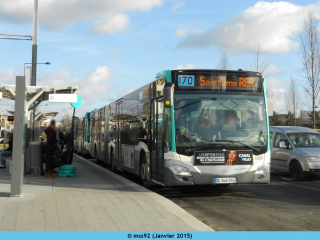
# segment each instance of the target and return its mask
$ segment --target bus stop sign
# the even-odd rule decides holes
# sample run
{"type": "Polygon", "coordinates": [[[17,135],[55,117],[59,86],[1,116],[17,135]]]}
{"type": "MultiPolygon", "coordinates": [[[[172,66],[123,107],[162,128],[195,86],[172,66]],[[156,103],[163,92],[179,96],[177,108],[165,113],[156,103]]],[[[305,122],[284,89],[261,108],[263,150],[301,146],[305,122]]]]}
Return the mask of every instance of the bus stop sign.
{"type": "Polygon", "coordinates": [[[82,98],[81,100],[80,94],[79,96],[78,94],[77,101],[76,103],[71,103],[72,106],[76,108],[80,106],[82,102],[82,98]]]}

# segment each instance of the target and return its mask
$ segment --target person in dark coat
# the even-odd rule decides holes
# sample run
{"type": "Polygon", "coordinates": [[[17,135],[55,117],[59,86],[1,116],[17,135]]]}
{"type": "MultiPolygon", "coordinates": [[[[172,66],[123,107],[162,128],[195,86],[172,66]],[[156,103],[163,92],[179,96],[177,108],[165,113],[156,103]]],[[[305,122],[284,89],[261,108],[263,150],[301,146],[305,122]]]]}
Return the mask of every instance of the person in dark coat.
{"type": "Polygon", "coordinates": [[[64,147],[65,136],[64,135],[61,129],[59,128],[58,128],[57,132],[58,130],[58,134],[60,149],[59,149],[61,153],[64,147]]]}
{"type": "Polygon", "coordinates": [[[8,143],[9,145],[9,147],[2,152],[1,153],[0,159],[1,159],[1,163],[0,168],[6,168],[6,161],[2,159],[7,156],[12,156],[13,142],[13,134],[11,133],[7,133],[7,139],[9,139],[8,143]]]}
{"type": "Polygon", "coordinates": [[[55,177],[52,175],[53,168],[52,164],[57,141],[56,137],[57,135],[55,129],[54,131],[55,124],[55,120],[51,120],[49,127],[45,130],[45,132],[47,136],[47,143],[45,148],[46,152],[46,172],[45,177],[47,178],[51,178],[55,177]]]}

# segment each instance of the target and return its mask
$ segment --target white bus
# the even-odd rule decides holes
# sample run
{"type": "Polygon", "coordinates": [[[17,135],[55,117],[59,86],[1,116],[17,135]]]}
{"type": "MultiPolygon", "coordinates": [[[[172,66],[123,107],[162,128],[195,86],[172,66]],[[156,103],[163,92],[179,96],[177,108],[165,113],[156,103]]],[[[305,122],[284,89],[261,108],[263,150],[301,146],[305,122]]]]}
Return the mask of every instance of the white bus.
{"type": "MultiPolygon", "coordinates": [[[[145,187],[149,188],[153,184],[159,184],[165,186],[219,184],[258,183],[268,183],[270,179],[270,151],[268,113],[268,107],[266,95],[266,84],[263,76],[258,72],[215,70],[166,70],[158,73],[154,81],[147,85],[91,113],[91,141],[90,154],[99,160],[111,165],[112,170],[127,171],[140,176],[145,187]]],[[[272,107],[269,103],[269,112],[272,113],[272,107]]]]}

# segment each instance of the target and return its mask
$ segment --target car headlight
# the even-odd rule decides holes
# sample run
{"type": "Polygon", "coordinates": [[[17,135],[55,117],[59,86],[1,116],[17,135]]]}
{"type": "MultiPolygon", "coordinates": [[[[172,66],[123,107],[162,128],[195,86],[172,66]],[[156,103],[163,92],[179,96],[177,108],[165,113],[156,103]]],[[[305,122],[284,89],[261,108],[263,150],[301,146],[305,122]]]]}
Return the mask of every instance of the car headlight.
{"type": "Polygon", "coordinates": [[[192,176],[189,169],[180,165],[170,165],[170,167],[169,167],[172,172],[176,175],[185,176],[192,176]]]}
{"type": "Polygon", "coordinates": [[[307,159],[305,160],[312,162],[316,162],[320,161],[320,158],[316,156],[310,156],[305,158],[307,159]]]}
{"type": "Polygon", "coordinates": [[[264,164],[260,166],[259,166],[256,171],[255,174],[265,174],[269,172],[270,170],[270,164],[264,164]]]}

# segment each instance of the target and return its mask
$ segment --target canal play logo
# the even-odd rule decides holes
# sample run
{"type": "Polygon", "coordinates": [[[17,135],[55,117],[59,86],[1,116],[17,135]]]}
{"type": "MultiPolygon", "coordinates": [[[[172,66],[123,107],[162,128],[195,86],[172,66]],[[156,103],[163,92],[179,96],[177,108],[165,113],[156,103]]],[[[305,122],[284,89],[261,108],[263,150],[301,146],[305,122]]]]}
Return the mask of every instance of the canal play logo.
{"type": "Polygon", "coordinates": [[[251,154],[239,154],[239,158],[241,158],[241,161],[245,161],[247,162],[250,161],[248,162],[252,161],[251,154]]]}

